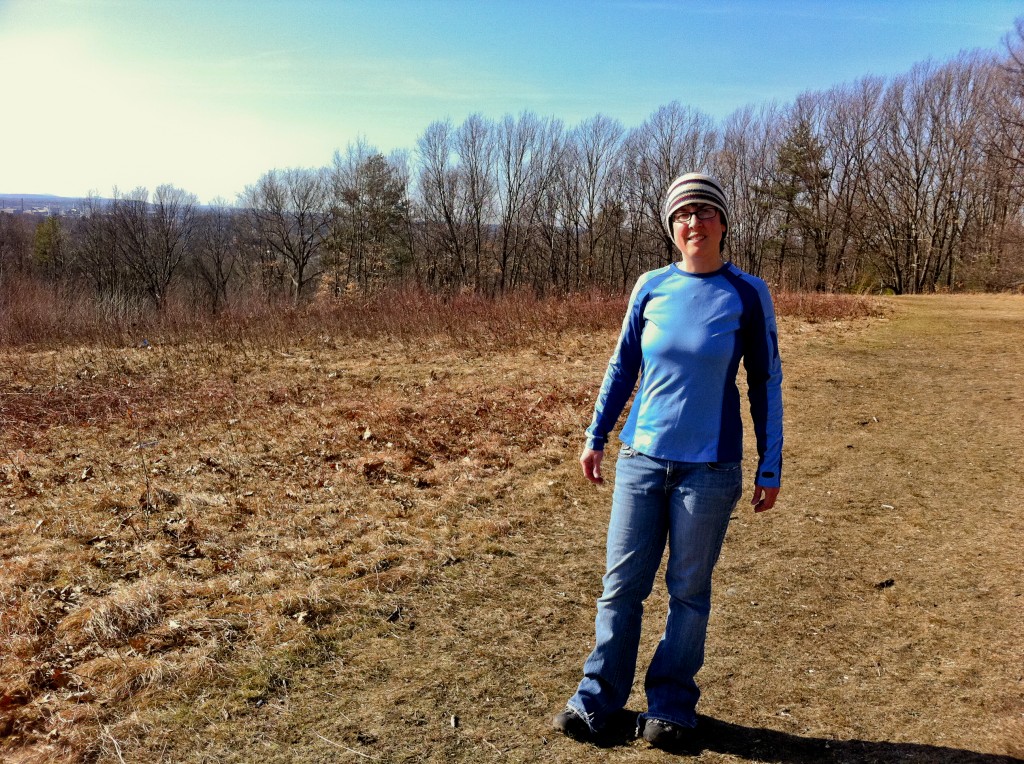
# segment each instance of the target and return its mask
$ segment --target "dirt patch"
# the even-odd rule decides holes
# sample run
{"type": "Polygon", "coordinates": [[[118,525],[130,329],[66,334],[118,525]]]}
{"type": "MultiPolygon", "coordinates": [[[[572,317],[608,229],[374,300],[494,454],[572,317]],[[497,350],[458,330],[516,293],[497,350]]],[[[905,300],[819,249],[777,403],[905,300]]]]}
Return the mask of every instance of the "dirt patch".
{"type": "MultiPolygon", "coordinates": [[[[593,489],[576,472],[580,437],[615,336],[613,330],[486,354],[427,342],[303,346],[284,352],[213,346],[20,355],[5,363],[1,480],[0,755],[16,760],[481,762],[664,761],[666,756],[632,740],[599,750],[551,735],[548,725],[574,687],[591,643],[611,488],[593,489]]],[[[740,504],[718,570],[704,687],[705,762],[997,762],[1024,755],[1021,512],[1012,488],[1023,469],[1024,299],[967,296],[899,299],[890,317],[841,322],[784,322],[786,420],[785,485],[778,509],[757,517],[740,504]]],[[[647,612],[641,661],[650,658],[666,604],[659,587],[647,612]]],[[[643,710],[639,690],[628,707],[643,710]]]]}

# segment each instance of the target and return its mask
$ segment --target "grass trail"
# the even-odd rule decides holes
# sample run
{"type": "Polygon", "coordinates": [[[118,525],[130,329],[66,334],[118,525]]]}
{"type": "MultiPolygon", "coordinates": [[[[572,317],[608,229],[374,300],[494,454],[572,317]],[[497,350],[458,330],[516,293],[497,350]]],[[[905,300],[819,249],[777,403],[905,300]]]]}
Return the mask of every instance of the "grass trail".
{"type": "MultiPolygon", "coordinates": [[[[1021,421],[1024,357],[1024,300],[998,297],[938,297],[901,300],[894,318],[846,327],[790,324],[785,341],[787,448],[784,498],[777,510],[757,518],[741,503],[719,569],[701,708],[710,731],[701,762],[996,762],[1021,745],[1022,682],[1021,511],[1013,486],[1024,471],[1021,421]]],[[[453,762],[665,761],[639,741],[599,750],[550,735],[548,723],[572,689],[592,638],[593,601],[598,593],[610,489],[592,489],[577,476],[572,439],[563,459],[538,470],[509,466],[514,491],[489,505],[493,516],[522,514],[515,505],[527,501],[536,515],[524,533],[511,533],[473,556],[445,567],[437,578],[395,604],[400,615],[337,640],[329,658],[290,673],[287,690],[260,708],[203,718],[202,711],[225,706],[216,699],[153,723],[174,725],[162,739],[163,760],[453,762]]],[[[648,610],[641,661],[648,659],[665,612],[660,588],[648,610]]],[[[588,376],[598,380],[612,337],[580,360],[588,376]]],[[[629,708],[642,711],[642,695],[635,693],[629,708]]]]}

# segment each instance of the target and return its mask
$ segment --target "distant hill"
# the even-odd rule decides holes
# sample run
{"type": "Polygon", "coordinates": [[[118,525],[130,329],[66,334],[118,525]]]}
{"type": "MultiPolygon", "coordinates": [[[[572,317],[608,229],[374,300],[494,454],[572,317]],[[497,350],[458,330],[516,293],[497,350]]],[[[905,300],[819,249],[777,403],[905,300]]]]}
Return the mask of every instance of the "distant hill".
{"type": "Polygon", "coordinates": [[[6,194],[0,193],[0,210],[38,214],[76,214],[83,203],[83,197],[66,197],[44,194],[6,194]]]}
{"type": "MultiPolygon", "coordinates": [[[[32,194],[0,193],[0,211],[40,215],[75,215],[80,214],[86,197],[69,197],[46,194],[32,194]]],[[[104,198],[98,200],[105,203],[111,200],[104,198]]]]}
{"type": "Polygon", "coordinates": [[[44,194],[32,194],[0,193],[0,207],[14,206],[19,205],[23,200],[26,206],[44,206],[49,204],[70,205],[74,205],[81,201],[87,197],[67,197],[44,194]]]}
{"type": "MultiPolygon", "coordinates": [[[[32,194],[0,193],[0,210],[8,209],[29,211],[33,209],[48,208],[52,211],[64,211],[81,208],[88,197],[71,197],[43,194],[32,194]]],[[[107,197],[93,197],[101,203],[108,203],[114,200],[107,197]]],[[[196,205],[198,209],[206,209],[208,205],[196,205]]]]}

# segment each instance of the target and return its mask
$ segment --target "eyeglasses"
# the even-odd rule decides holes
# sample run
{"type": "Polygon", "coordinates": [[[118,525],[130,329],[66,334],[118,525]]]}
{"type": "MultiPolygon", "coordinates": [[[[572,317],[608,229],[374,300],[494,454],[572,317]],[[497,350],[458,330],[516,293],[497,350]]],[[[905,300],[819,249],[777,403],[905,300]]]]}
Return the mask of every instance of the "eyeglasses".
{"type": "Polygon", "coordinates": [[[715,217],[718,212],[717,208],[710,206],[702,206],[695,209],[690,212],[678,211],[673,215],[673,221],[677,223],[689,222],[692,216],[696,215],[697,219],[702,220],[709,220],[715,217]]]}

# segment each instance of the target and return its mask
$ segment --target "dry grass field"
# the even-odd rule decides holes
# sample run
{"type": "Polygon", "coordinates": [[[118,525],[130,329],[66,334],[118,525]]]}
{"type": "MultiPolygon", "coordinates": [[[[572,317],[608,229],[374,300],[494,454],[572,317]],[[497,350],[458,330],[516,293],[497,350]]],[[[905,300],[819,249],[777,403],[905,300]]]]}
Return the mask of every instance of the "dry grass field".
{"type": "MultiPolygon", "coordinates": [[[[586,484],[575,462],[623,305],[611,301],[584,316],[542,305],[500,316],[459,308],[461,327],[346,332],[342,325],[232,338],[0,349],[0,759],[9,762],[664,762],[676,758],[623,734],[599,748],[552,735],[549,721],[572,692],[592,638],[611,490],[586,484]]],[[[784,488],[777,508],[758,517],[740,503],[718,569],[703,686],[701,762],[917,762],[996,764],[1024,757],[1024,589],[1020,481],[1024,469],[1024,297],[932,296],[864,303],[780,297],[787,425],[784,488]]],[[[665,614],[662,586],[648,607],[641,661],[649,659],[665,614]]],[[[628,709],[643,710],[639,691],[628,709]]]]}

